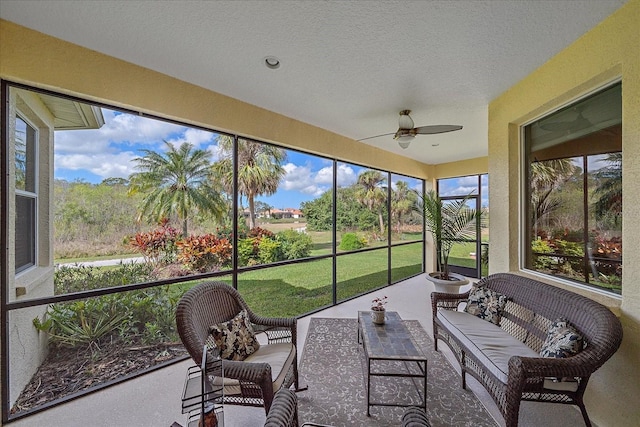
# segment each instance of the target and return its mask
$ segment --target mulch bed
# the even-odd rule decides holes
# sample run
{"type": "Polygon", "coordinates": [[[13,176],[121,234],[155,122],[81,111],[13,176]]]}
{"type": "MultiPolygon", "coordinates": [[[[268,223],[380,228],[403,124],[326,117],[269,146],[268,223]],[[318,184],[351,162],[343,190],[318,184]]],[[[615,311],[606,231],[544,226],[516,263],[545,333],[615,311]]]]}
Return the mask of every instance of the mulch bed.
{"type": "Polygon", "coordinates": [[[112,343],[102,343],[97,347],[80,349],[60,347],[50,349],[50,353],[21,393],[13,407],[11,413],[27,410],[66,396],[136,372],[188,354],[181,343],[164,343],[151,345],[133,344],[124,345],[121,341],[112,343]]]}

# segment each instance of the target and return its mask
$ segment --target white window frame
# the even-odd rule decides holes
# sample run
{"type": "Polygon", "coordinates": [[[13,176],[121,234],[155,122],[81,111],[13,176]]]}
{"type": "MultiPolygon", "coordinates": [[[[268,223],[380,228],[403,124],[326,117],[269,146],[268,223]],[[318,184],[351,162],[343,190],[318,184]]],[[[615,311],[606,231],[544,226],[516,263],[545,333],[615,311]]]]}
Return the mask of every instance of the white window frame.
{"type": "MultiPolygon", "coordinates": [[[[38,249],[39,235],[38,225],[39,211],[38,207],[39,201],[39,152],[38,148],[39,144],[39,129],[21,113],[18,111],[16,114],[16,120],[19,119],[25,123],[25,125],[33,130],[33,142],[34,146],[33,153],[34,158],[32,163],[34,170],[33,179],[34,177],[34,190],[33,192],[16,188],[14,183],[16,201],[15,205],[16,225],[18,212],[17,199],[18,196],[33,200],[33,223],[32,227],[33,237],[31,243],[33,246],[33,262],[18,267],[16,260],[15,271],[16,276],[30,270],[38,265],[38,261],[39,253],[38,249]]],[[[16,139],[14,133],[14,158],[15,156],[15,147],[16,139]]],[[[15,237],[16,243],[18,238],[17,231],[15,237]]],[[[28,139],[28,131],[24,137],[28,139]]],[[[29,140],[24,142],[28,144],[29,140]]],[[[27,162],[27,166],[31,163],[27,162]]]]}

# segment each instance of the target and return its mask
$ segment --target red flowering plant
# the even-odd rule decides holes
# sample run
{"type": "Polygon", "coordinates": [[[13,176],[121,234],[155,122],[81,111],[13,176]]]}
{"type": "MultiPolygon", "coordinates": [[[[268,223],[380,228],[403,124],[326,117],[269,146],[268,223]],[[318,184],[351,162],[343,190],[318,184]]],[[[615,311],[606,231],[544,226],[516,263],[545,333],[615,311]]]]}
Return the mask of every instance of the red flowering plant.
{"type": "Polygon", "coordinates": [[[178,235],[177,230],[170,226],[168,219],[162,219],[156,229],[148,232],[140,232],[130,237],[128,241],[130,246],[141,253],[146,263],[156,266],[173,262],[176,252],[176,242],[178,235]]]}
{"type": "Polygon", "coordinates": [[[196,272],[202,272],[217,271],[224,267],[231,266],[232,248],[231,243],[225,238],[220,239],[214,234],[206,234],[198,236],[191,236],[181,240],[176,243],[178,247],[178,259],[188,270],[196,272]]]}
{"type": "Polygon", "coordinates": [[[378,297],[372,300],[372,305],[371,310],[374,311],[385,311],[385,305],[386,305],[388,301],[388,297],[386,296],[381,296],[383,297],[378,297]]]}

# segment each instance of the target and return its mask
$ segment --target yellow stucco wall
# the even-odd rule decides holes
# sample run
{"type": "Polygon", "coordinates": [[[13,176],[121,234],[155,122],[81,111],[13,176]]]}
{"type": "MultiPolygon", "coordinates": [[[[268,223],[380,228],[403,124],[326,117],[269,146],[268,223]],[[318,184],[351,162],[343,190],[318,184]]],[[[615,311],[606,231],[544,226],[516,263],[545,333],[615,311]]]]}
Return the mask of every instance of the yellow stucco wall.
{"type": "Polygon", "coordinates": [[[434,178],[438,179],[472,175],[484,174],[488,172],[488,157],[480,157],[461,161],[439,164],[433,166],[434,172],[434,178]]]}
{"type": "Polygon", "coordinates": [[[617,80],[622,80],[623,102],[623,248],[623,293],[621,299],[553,280],[549,282],[586,295],[611,307],[620,315],[624,330],[624,339],[620,350],[592,377],[585,396],[586,405],[594,422],[601,426],[636,426],[640,417],[640,367],[640,217],[640,99],[640,0],[631,1],[538,69],[489,104],[489,160],[491,224],[490,272],[512,271],[519,272],[521,170],[520,165],[520,126],[582,95],[617,80]]]}

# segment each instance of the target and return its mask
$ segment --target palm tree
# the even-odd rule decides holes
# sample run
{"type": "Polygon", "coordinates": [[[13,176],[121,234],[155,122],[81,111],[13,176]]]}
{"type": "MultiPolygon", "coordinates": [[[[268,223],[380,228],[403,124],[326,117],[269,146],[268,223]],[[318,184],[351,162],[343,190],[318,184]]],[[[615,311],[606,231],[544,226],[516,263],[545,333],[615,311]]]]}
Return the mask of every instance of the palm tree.
{"type": "Polygon", "coordinates": [[[530,166],[530,177],[532,225],[536,229],[544,224],[551,225],[553,219],[552,215],[560,206],[560,201],[555,197],[554,193],[560,186],[566,182],[575,174],[577,167],[569,158],[534,162],[530,166]]]}
{"type": "Polygon", "coordinates": [[[410,190],[407,182],[403,181],[399,181],[395,183],[395,188],[392,192],[391,209],[391,216],[396,219],[397,233],[401,233],[402,220],[404,215],[411,213],[413,204],[415,203],[416,198],[415,193],[410,190]]]}
{"type": "Polygon", "coordinates": [[[609,164],[595,172],[594,176],[597,180],[598,184],[593,196],[597,197],[594,203],[595,214],[599,219],[611,213],[616,220],[621,216],[622,212],[622,152],[609,153],[605,159],[601,160],[609,164]]]}
{"type": "Polygon", "coordinates": [[[357,185],[356,197],[359,202],[368,208],[371,212],[377,212],[379,221],[380,232],[381,236],[384,236],[385,227],[384,223],[383,212],[386,207],[386,202],[387,194],[386,187],[383,186],[386,180],[385,176],[381,172],[373,170],[368,170],[359,175],[357,185]]]}
{"type": "Polygon", "coordinates": [[[450,200],[445,203],[433,189],[423,195],[416,192],[417,200],[414,204],[414,210],[424,216],[426,231],[431,233],[436,248],[436,266],[441,280],[450,280],[449,266],[448,262],[451,249],[453,245],[461,240],[475,238],[478,225],[483,229],[484,225],[484,209],[479,210],[469,207],[468,202],[471,195],[458,199],[450,200]]]}
{"type": "Polygon", "coordinates": [[[131,174],[130,179],[131,183],[129,193],[133,194],[139,191],[145,193],[140,206],[139,220],[146,215],[151,221],[158,222],[164,218],[175,216],[182,222],[182,235],[187,237],[187,224],[189,216],[196,211],[211,215],[217,219],[221,219],[225,206],[221,193],[211,186],[210,154],[207,150],[194,149],[192,144],[185,142],[177,149],[171,144],[164,140],[168,151],[164,154],[149,150],[141,150],[144,156],[133,159],[139,172],[131,174]]]}
{"type": "MultiPolygon", "coordinates": [[[[249,204],[249,228],[255,228],[255,197],[261,195],[273,195],[277,190],[280,181],[284,176],[286,172],[281,164],[286,160],[286,150],[271,145],[239,139],[237,159],[238,165],[238,174],[237,178],[238,192],[241,196],[246,196],[249,204]]],[[[217,140],[221,159],[214,164],[215,173],[228,193],[232,193],[233,185],[233,141],[231,137],[220,135],[217,140]]]]}

